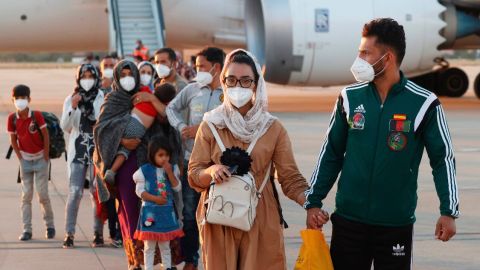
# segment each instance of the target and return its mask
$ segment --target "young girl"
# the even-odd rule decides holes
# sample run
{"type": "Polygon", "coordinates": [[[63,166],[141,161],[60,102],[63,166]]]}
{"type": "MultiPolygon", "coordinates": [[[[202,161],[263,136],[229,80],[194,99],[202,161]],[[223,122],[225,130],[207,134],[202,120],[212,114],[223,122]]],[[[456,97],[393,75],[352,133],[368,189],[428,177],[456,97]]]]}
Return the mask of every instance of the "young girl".
{"type": "Polygon", "coordinates": [[[169,162],[171,151],[167,138],[154,136],[148,146],[148,155],[149,163],[142,166],[134,173],[133,178],[136,184],[136,193],[142,200],[142,206],[138,226],[133,238],[144,241],[144,261],[146,270],[153,269],[154,255],[157,242],[160,249],[162,262],[165,269],[177,269],[171,266],[171,258],[170,241],[183,236],[183,232],[179,224],[174,208],[173,201],[173,191],[177,192],[181,192],[181,185],[179,179],[180,172],[177,165],[172,166],[169,162]]]}

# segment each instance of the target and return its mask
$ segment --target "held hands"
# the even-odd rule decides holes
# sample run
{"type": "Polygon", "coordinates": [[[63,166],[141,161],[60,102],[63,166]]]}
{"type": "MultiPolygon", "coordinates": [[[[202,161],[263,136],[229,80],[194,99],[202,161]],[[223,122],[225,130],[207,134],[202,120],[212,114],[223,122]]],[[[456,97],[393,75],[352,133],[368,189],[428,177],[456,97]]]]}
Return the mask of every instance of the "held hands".
{"type": "Polygon", "coordinates": [[[223,182],[227,181],[231,174],[229,171],[227,166],[216,164],[217,165],[212,165],[212,166],[208,168],[208,172],[212,178],[213,181],[217,184],[223,183],[223,182]]]}
{"type": "Polygon", "coordinates": [[[440,216],[440,217],[437,222],[435,230],[435,238],[444,242],[449,241],[456,233],[456,228],[455,219],[449,216],[440,216]]]}
{"type": "Polygon", "coordinates": [[[323,226],[323,225],[327,223],[329,219],[329,215],[326,211],[319,208],[311,208],[307,210],[307,217],[306,224],[308,229],[316,229],[321,230],[323,226]]]}

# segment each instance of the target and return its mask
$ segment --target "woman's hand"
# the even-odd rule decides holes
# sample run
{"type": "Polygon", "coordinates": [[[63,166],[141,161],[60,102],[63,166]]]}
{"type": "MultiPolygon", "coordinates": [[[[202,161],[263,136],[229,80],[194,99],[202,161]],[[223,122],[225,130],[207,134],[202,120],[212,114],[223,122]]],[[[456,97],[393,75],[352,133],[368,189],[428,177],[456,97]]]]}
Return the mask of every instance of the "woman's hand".
{"type": "Polygon", "coordinates": [[[141,140],[137,138],[122,138],[121,141],[121,145],[125,147],[127,150],[132,151],[136,149],[141,142],[141,140]]]}
{"type": "Polygon", "coordinates": [[[323,226],[323,225],[327,223],[329,219],[329,215],[328,212],[320,208],[311,208],[307,210],[307,214],[306,223],[308,229],[314,229],[321,230],[323,226]]]}
{"type": "Polygon", "coordinates": [[[228,178],[231,177],[231,174],[227,166],[219,164],[217,164],[209,167],[206,171],[212,178],[215,182],[217,184],[224,183],[222,182],[228,181],[228,178]]]}
{"type": "Polygon", "coordinates": [[[140,92],[135,94],[132,98],[132,102],[133,106],[134,106],[139,103],[144,102],[150,102],[158,113],[162,116],[166,116],[165,112],[166,106],[154,95],[150,93],[144,92],[140,92]]]}
{"type": "Polygon", "coordinates": [[[134,106],[139,103],[144,102],[153,102],[156,98],[153,94],[145,92],[138,92],[132,96],[132,103],[134,106]]]}
{"type": "Polygon", "coordinates": [[[73,94],[73,95],[71,99],[71,105],[73,109],[75,109],[79,106],[78,105],[82,98],[78,93],[77,93],[73,94]]]}

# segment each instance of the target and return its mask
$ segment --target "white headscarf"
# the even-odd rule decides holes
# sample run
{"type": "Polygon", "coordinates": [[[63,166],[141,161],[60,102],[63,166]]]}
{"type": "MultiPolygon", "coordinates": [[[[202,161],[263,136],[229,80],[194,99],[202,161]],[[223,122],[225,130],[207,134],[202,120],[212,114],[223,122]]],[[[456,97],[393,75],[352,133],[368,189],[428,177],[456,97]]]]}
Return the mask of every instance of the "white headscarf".
{"type": "Polygon", "coordinates": [[[271,115],[268,111],[268,100],[265,81],[259,64],[254,55],[249,52],[242,49],[237,49],[227,55],[224,66],[220,75],[220,78],[224,78],[224,75],[231,61],[232,56],[239,51],[245,52],[254,62],[259,78],[256,87],[256,91],[252,99],[253,107],[249,110],[245,116],[241,115],[236,107],[233,106],[228,97],[226,85],[221,81],[224,97],[223,104],[211,111],[205,114],[203,120],[210,122],[220,129],[227,128],[231,131],[234,137],[245,143],[250,143],[254,138],[263,136],[272,124],[277,118],[271,115]]]}

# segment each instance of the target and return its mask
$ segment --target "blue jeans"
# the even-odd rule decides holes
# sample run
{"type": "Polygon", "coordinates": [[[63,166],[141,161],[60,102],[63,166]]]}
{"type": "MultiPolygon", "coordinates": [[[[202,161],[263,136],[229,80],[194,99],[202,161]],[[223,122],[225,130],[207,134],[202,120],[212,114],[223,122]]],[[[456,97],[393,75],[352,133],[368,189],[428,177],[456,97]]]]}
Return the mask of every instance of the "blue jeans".
{"type": "MultiPolygon", "coordinates": [[[[81,200],[83,196],[84,184],[87,174],[88,173],[92,173],[88,179],[93,179],[93,175],[92,168],[86,165],[79,163],[73,163],[73,161],[70,165],[70,173],[69,192],[66,207],[66,220],[65,229],[67,234],[71,235],[75,235],[75,229],[77,221],[78,212],[81,200]]],[[[96,191],[96,183],[94,182],[90,184],[90,190],[92,203],[93,213],[94,227],[93,225],[94,232],[100,235],[103,235],[103,222],[97,217],[96,210],[96,203],[93,195],[96,191]]]]}
{"type": "Polygon", "coordinates": [[[184,172],[181,180],[182,184],[182,194],[184,206],[183,209],[183,222],[184,226],[183,228],[185,235],[181,240],[181,245],[183,254],[185,258],[185,263],[192,263],[196,266],[198,265],[199,255],[198,251],[200,246],[199,241],[199,233],[197,225],[196,216],[196,212],[200,197],[200,193],[197,192],[189,186],[188,179],[188,160],[185,160],[184,165],[184,172]]]}

